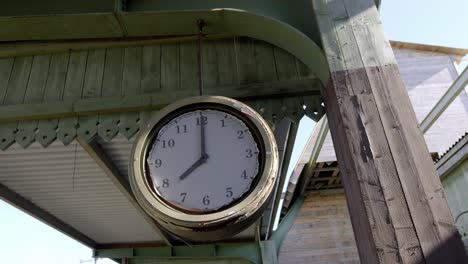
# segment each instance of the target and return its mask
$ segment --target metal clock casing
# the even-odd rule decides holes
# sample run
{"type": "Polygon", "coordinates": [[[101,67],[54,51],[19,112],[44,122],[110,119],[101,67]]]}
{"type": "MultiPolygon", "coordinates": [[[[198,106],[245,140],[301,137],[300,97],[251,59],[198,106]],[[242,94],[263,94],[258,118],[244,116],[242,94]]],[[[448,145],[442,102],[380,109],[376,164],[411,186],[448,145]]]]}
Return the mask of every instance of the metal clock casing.
{"type": "MultiPolygon", "coordinates": [[[[157,113],[140,133],[135,143],[132,155],[133,160],[130,164],[130,182],[136,198],[145,211],[167,230],[176,235],[192,241],[214,241],[232,236],[246,228],[258,218],[261,214],[272,191],[276,180],[278,169],[278,152],[273,134],[268,125],[259,114],[245,104],[229,98],[217,96],[201,96],[178,101],[168,106],[157,113]],[[189,114],[201,109],[228,113],[242,120],[249,130],[254,133],[258,144],[258,154],[260,158],[259,167],[253,183],[247,192],[232,203],[215,210],[200,211],[186,210],[166,197],[155,188],[148,166],[150,152],[161,129],[175,118],[185,113],[189,114]]],[[[226,146],[226,151],[229,151],[229,146],[226,146]]],[[[208,187],[211,182],[206,182],[208,187]]],[[[210,186],[211,189],[218,186],[210,186]]]]}

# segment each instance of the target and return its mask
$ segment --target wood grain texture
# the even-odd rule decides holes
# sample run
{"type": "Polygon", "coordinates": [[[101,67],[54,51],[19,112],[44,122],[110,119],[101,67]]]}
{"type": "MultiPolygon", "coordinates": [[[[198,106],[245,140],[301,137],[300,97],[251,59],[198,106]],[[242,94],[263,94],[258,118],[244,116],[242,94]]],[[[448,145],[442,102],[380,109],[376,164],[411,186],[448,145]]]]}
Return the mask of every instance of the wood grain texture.
{"type": "Polygon", "coordinates": [[[202,48],[203,78],[205,87],[215,87],[219,85],[219,74],[218,59],[219,61],[218,54],[216,48],[216,41],[208,41],[204,38],[202,44],[202,48]]]}
{"type": "Polygon", "coordinates": [[[142,46],[142,64],[141,68],[142,72],[141,81],[141,87],[142,93],[149,93],[157,91],[160,91],[161,87],[161,45],[153,45],[151,46],[142,46]]]}
{"type": "MultiPolygon", "coordinates": [[[[20,104],[23,102],[29,78],[32,62],[32,57],[18,57],[20,58],[15,58],[7,84],[4,94],[3,103],[4,105],[20,104]]],[[[12,145],[15,141],[15,134],[17,127],[18,123],[16,122],[6,124],[2,124],[0,127],[0,149],[5,149],[12,145]]]]}
{"type": "Polygon", "coordinates": [[[289,80],[298,79],[298,75],[295,58],[289,54],[289,53],[282,49],[275,47],[274,50],[274,54],[276,66],[277,75],[279,80],[289,80]]]}
{"type": "MultiPolygon", "coordinates": [[[[98,50],[92,50],[88,52],[88,56],[87,61],[86,70],[83,83],[83,89],[81,98],[86,99],[91,98],[100,97],[102,93],[102,86],[104,69],[105,59],[105,49],[100,49],[98,50]]],[[[79,126],[77,129],[77,134],[80,138],[89,142],[96,136],[97,130],[98,116],[86,116],[79,118],[79,126]]]]}
{"type": "MultiPolygon", "coordinates": [[[[26,91],[23,102],[26,103],[36,103],[42,101],[49,69],[50,65],[50,55],[38,55],[33,58],[31,69],[26,91]]],[[[25,148],[35,141],[35,134],[38,123],[38,120],[28,121],[19,122],[18,127],[18,131],[15,137],[15,141],[19,144],[24,148],[25,148]]]]}
{"type": "Polygon", "coordinates": [[[216,52],[218,60],[218,71],[219,78],[218,86],[235,86],[239,85],[239,73],[235,45],[235,40],[233,37],[232,39],[220,40],[215,43],[216,52]]]}
{"type": "Polygon", "coordinates": [[[289,264],[296,263],[324,264],[327,263],[360,263],[350,219],[344,193],[339,192],[337,193],[309,193],[291,229],[288,233],[279,252],[279,263],[289,264]]]}
{"type": "Polygon", "coordinates": [[[180,44],[175,45],[173,44],[162,44],[161,47],[161,90],[163,91],[178,90],[180,87],[180,44]]]}
{"type": "MultiPolygon", "coordinates": [[[[122,94],[124,98],[139,94],[141,94],[141,89],[142,63],[142,47],[131,47],[125,49],[124,64],[122,84],[122,94]]],[[[123,134],[129,137],[134,135],[138,130],[136,128],[140,119],[140,115],[137,111],[132,113],[121,113],[119,127],[112,127],[110,126],[100,130],[99,132],[102,138],[109,141],[118,134],[119,130],[123,134]],[[133,129],[126,129],[131,128],[133,129]]]]}
{"type": "MultiPolygon", "coordinates": [[[[68,68],[63,94],[62,100],[73,100],[80,99],[82,95],[82,91],[83,87],[84,77],[86,70],[86,66],[88,51],[81,51],[79,52],[72,52],[69,57],[68,68]]],[[[57,137],[60,141],[66,145],[70,144],[76,136],[76,131],[78,120],[75,116],[70,118],[64,118],[59,121],[59,128],[57,133],[57,137]]]]}
{"type": "MultiPolygon", "coordinates": [[[[30,142],[29,138],[39,141],[43,146],[47,146],[58,137],[66,144],[72,141],[78,133],[82,139],[91,140],[97,135],[110,141],[118,132],[131,139],[149,116],[146,110],[152,111],[181,98],[198,95],[198,67],[196,42],[183,41],[158,45],[151,42],[145,46],[131,45],[127,47],[106,48],[77,51],[43,55],[50,58],[50,67],[40,67],[46,84],[45,91],[31,87],[31,93],[45,94],[41,100],[0,105],[0,124],[21,121],[39,120],[36,131],[29,130],[25,146],[30,142]]],[[[295,57],[266,42],[245,37],[238,38],[212,39],[203,40],[203,56],[205,91],[206,95],[222,95],[240,99],[256,107],[273,124],[283,118],[288,118],[296,122],[305,114],[315,119],[323,115],[324,110],[320,103],[319,91],[322,86],[304,65],[300,65],[303,76],[297,76],[298,61],[295,57]],[[295,73],[295,78],[278,81],[278,76],[286,71],[295,73]],[[248,54],[242,53],[241,49],[247,49],[248,54]],[[275,57],[275,52],[283,55],[275,57]],[[305,111],[303,105],[308,106],[305,111]]],[[[15,59],[1,59],[0,64],[0,94],[2,101],[7,93],[14,60],[21,60],[25,57],[19,57],[15,59]]],[[[23,137],[16,136],[16,127],[10,126],[4,130],[6,146],[23,137]]],[[[30,69],[19,74],[22,79],[35,75],[30,69]]]]}
{"type": "Polygon", "coordinates": [[[435,171],[409,99],[397,68],[390,45],[381,28],[379,15],[373,1],[367,0],[339,1],[318,0],[313,3],[331,73],[331,80],[325,90],[324,97],[331,131],[346,193],[361,260],[367,263],[439,263],[449,260],[453,263],[464,263],[467,259],[449,212],[439,180],[436,176],[435,171]]]}
{"type": "Polygon", "coordinates": [[[258,81],[258,75],[256,62],[255,58],[255,43],[253,39],[244,37],[236,37],[235,42],[236,60],[238,73],[239,83],[242,84],[246,84],[253,83],[258,81]]]}
{"type": "MultiPolygon", "coordinates": [[[[448,54],[416,50],[413,49],[393,48],[399,70],[418,120],[422,121],[439,99],[450,86],[458,75],[448,54]]],[[[441,155],[456,141],[466,132],[466,127],[459,124],[468,123],[468,94],[462,92],[457,97],[430,129],[424,135],[430,153],[435,152],[441,155]]],[[[321,153],[319,157],[320,162],[334,161],[336,158],[330,134],[328,135],[321,153]]]]}
{"type": "MultiPolygon", "coordinates": [[[[51,54],[51,58],[43,100],[45,102],[52,102],[61,100],[64,87],[65,87],[65,82],[68,69],[69,53],[51,54]]],[[[52,119],[39,120],[38,125],[38,130],[36,134],[36,140],[44,147],[46,147],[52,143],[56,138],[56,130],[58,125],[59,119],[57,118],[50,118],[52,119]]]]}

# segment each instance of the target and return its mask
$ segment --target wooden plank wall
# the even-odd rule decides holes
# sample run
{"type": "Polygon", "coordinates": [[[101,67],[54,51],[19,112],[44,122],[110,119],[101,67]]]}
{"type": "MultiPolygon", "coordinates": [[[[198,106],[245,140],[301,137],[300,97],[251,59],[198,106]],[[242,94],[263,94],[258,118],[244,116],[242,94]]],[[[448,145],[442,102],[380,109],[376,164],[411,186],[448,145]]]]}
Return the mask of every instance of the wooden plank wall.
{"type": "MultiPolygon", "coordinates": [[[[124,48],[108,48],[31,56],[0,59],[0,105],[8,105],[71,102],[85,99],[108,98],[134,98],[141,94],[181,94],[181,97],[198,95],[197,56],[197,43],[192,41],[128,47],[124,48]]],[[[256,109],[268,120],[274,122],[287,116],[297,122],[305,114],[318,119],[323,113],[323,109],[320,105],[319,86],[310,85],[316,78],[306,66],[292,55],[277,47],[265,42],[245,37],[234,37],[220,40],[206,40],[203,47],[205,88],[209,91],[215,89],[217,95],[223,95],[224,91],[250,92],[256,88],[266,90],[281,82],[286,85],[281,90],[286,92],[294,80],[314,91],[318,94],[267,99],[262,101],[255,98],[247,102],[256,109]],[[256,87],[262,83],[265,87],[256,87]],[[310,82],[305,85],[302,80],[310,82]],[[303,105],[309,106],[304,110],[303,105]]],[[[104,140],[110,140],[119,133],[129,138],[138,131],[138,123],[149,115],[145,112],[65,118],[0,124],[0,149],[5,149],[15,142],[26,148],[37,139],[45,147],[58,137],[64,144],[69,144],[77,135],[88,140],[99,134],[104,140]]],[[[47,109],[50,105],[42,107],[47,109]]]]}
{"type": "MultiPolygon", "coordinates": [[[[328,263],[360,263],[355,242],[349,214],[344,193],[339,190],[334,191],[312,192],[308,195],[293,226],[286,237],[281,248],[279,258],[279,263],[289,264],[298,263],[323,264],[328,263]]],[[[461,213],[468,210],[468,192],[465,190],[468,185],[468,160],[465,160],[460,166],[443,179],[443,184],[449,205],[454,217],[458,216],[461,213]]],[[[468,214],[465,214],[459,218],[456,224],[464,242],[468,253],[468,214]]]]}
{"type": "MultiPolygon", "coordinates": [[[[54,54],[0,59],[0,104],[7,104],[42,101],[44,90],[48,91],[53,84],[61,83],[62,85],[58,92],[60,100],[69,97],[91,98],[105,96],[108,88],[118,86],[117,92],[111,95],[120,95],[148,93],[164,90],[196,90],[198,86],[197,67],[197,46],[196,42],[175,43],[121,48],[112,48],[82,51],[74,51],[63,54],[54,54]],[[64,74],[66,78],[65,82],[55,79],[64,74]],[[21,85],[16,89],[7,89],[14,85],[21,85]],[[24,97],[25,92],[34,94],[29,97],[24,97]],[[112,76],[114,80],[102,81],[112,76]]],[[[228,87],[265,82],[314,78],[313,74],[304,64],[282,49],[265,42],[245,37],[204,41],[204,77],[206,87],[228,87]]]]}
{"type": "Polygon", "coordinates": [[[465,243],[465,245],[468,249],[468,213],[461,215],[464,212],[468,212],[468,158],[464,162],[459,165],[443,179],[442,183],[444,187],[447,199],[454,218],[458,218],[456,224],[459,231],[465,243]]]}
{"type": "Polygon", "coordinates": [[[288,233],[283,243],[279,256],[279,263],[285,264],[306,263],[312,264],[341,263],[360,263],[350,219],[345,196],[343,192],[339,192],[309,193],[291,229],[288,233]]]}
{"type": "MultiPolygon", "coordinates": [[[[401,76],[404,82],[417,117],[420,123],[444,93],[458,76],[457,72],[449,54],[408,49],[393,48],[393,50],[400,70],[401,76]]],[[[460,94],[425,135],[425,138],[430,152],[438,152],[440,156],[444,152],[467,131],[468,125],[464,126],[460,124],[468,124],[468,94],[462,91],[460,94]]],[[[317,162],[337,161],[333,146],[330,134],[328,134],[323,147],[317,162]]]]}

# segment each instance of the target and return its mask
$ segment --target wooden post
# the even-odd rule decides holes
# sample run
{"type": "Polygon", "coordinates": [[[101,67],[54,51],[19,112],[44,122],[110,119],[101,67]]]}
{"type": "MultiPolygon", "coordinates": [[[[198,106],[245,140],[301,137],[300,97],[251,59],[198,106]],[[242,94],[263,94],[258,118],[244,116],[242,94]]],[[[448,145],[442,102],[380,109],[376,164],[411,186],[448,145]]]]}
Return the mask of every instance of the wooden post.
{"type": "Polygon", "coordinates": [[[360,258],[362,263],[468,263],[467,257],[447,204],[441,184],[438,178],[406,90],[403,83],[389,42],[386,38],[381,25],[379,13],[373,0],[313,0],[313,6],[324,49],[329,65],[331,76],[323,95],[331,132],[342,176],[352,222],[360,258]]]}

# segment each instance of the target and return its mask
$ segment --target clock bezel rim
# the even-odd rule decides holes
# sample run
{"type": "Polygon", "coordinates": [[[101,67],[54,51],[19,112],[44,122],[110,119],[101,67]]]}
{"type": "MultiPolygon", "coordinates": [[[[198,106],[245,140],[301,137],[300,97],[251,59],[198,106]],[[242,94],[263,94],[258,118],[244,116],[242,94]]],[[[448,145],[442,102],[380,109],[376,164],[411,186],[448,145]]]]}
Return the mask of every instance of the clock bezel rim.
{"type": "Polygon", "coordinates": [[[264,119],[250,107],[243,103],[230,98],[219,96],[200,96],[180,100],[167,106],[156,113],[154,117],[149,120],[138,136],[133,148],[132,155],[133,160],[130,164],[130,183],[136,199],[146,212],[165,226],[178,227],[184,229],[183,233],[190,233],[190,228],[205,228],[217,226],[229,222],[237,222],[247,218],[253,215],[264,206],[266,201],[272,192],[277,177],[278,169],[278,152],[274,136],[270,128],[264,119]],[[264,147],[264,162],[263,171],[258,180],[257,184],[249,194],[238,203],[219,212],[193,215],[185,213],[165,204],[151,189],[144,173],[145,164],[146,162],[145,157],[150,141],[149,137],[154,125],[170,113],[185,106],[200,103],[213,103],[239,111],[252,121],[260,133],[260,139],[263,143],[264,147]]]}

